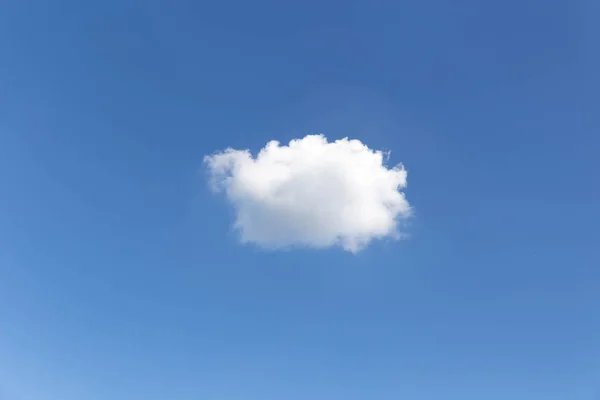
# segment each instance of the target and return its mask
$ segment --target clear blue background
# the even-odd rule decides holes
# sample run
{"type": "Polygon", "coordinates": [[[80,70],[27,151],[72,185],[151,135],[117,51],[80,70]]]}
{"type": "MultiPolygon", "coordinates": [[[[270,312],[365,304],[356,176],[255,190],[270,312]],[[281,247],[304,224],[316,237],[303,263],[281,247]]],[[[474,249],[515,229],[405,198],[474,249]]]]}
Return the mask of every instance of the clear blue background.
{"type": "Polygon", "coordinates": [[[103,2],[8,0],[0,4],[0,398],[9,400],[318,399],[596,400],[600,394],[600,169],[600,104],[598,3],[591,0],[425,1],[199,1],[111,0],[103,2]],[[392,151],[392,162],[403,162],[409,172],[408,199],[416,210],[408,241],[377,243],[355,257],[337,250],[270,253],[238,244],[231,229],[232,213],[224,201],[207,191],[202,156],[228,146],[257,150],[272,138],[283,141],[321,131],[331,139],[351,136],[375,148],[392,151]]]}

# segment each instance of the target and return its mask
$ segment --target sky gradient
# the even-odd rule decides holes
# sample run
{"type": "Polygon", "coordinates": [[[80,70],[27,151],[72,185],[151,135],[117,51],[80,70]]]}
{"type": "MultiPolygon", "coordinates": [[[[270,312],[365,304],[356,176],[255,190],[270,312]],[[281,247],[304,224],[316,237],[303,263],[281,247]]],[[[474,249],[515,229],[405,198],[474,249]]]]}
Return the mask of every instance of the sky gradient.
{"type": "Polygon", "coordinates": [[[111,0],[105,2],[9,0],[0,4],[0,400],[300,399],[321,400],[401,399],[406,400],[596,400],[600,398],[600,194],[598,158],[600,147],[599,8],[592,0],[424,1],[319,1],[287,2],[111,0]],[[374,150],[391,151],[390,165],[402,162],[409,174],[405,196],[414,210],[404,241],[379,240],[354,255],[337,248],[269,251],[241,242],[232,227],[235,213],[224,197],[210,191],[203,157],[229,147],[257,152],[271,139],[283,142],[322,132],[328,139],[357,138],[374,150]]]}

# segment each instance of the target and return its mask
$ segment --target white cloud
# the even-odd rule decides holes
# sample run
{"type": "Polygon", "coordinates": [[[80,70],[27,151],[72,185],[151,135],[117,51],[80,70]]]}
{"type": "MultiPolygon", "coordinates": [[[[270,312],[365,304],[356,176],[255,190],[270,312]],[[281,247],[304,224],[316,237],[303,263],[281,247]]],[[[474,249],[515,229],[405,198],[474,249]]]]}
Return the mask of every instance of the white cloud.
{"type": "Polygon", "coordinates": [[[205,158],[214,189],[223,192],[235,208],[236,214],[235,228],[239,231],[243,243],[253,243],[266,248],[275,249],[293,246],[320,248],[339,246],[350,252],[356,252],[368,245],[374,239],[387,237],[399,238],[398,221],[409,216],[411,209],[401,189],[406,187],[406,171],[400,164],[390,169],[385,164],[386,153],[372,150],[358,140],[341,139],[331,143],[322,135],[308,135],[301,139],[292,140],[287,146],[282,146],[276,141],[269,142],[255,157],[247,150],[236,150],[229,148],[205,158]]]}

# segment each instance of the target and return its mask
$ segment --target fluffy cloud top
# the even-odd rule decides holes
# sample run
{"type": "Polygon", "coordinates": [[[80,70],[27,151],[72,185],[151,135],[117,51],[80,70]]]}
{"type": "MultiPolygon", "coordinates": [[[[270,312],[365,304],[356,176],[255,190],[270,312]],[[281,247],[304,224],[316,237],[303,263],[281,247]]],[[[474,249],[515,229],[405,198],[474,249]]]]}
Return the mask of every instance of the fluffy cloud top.
{"type": "Polygon", "coordinates": [[[346,251],[356,252],[368,245],[373,239],[386,237],[399,238],[398,223],[400,219],[408,217],[411,209],[401,189],[406,187],[407,172],[401,164],[389,169],[385,164],[385,154],[371,149],[358,140],[341,139],[331,143],[322,135],[309,135],[301,139],[292,140],[286,147],[275,141],[269,142],[255,157],[247,150],[236,150],[229,148],[205,158],[214,189],[223,192],[236,209],[235,228],[240,232],[242,241],[273,249],[295,246],[322,248],[341,245],[346,251]]]}

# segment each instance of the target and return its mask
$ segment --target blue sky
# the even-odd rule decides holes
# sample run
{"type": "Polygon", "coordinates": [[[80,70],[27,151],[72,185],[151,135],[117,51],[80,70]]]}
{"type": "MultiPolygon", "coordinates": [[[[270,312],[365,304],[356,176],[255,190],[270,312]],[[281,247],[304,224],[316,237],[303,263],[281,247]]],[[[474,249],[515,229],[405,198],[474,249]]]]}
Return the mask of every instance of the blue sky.
{"type": "Polygon", "coordinates": [[[428,1],[219,2],[110,0],[105,2],[7,0],[0,7],[0,398],[9,400],[152,399],[325,399],[591,400],[600,397],[600,259],[598,161],[599,102],[597,5],[590,0],[428,1]],[[209,192],[202,157],[229,146],[255,152],[271,140],[287,141],[322,132],[330,139],[357,138],[372,148],[391,151],[391,163],[403,162],[408,172],[407,198],[414,210],[405,241],[379,240],[354,255],[338,249],[268,251],[241,243],[232,228],[235,213],[223,196],[209,192]]]}

